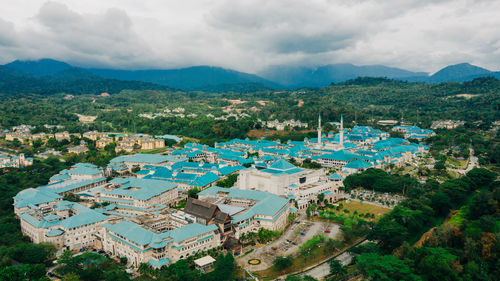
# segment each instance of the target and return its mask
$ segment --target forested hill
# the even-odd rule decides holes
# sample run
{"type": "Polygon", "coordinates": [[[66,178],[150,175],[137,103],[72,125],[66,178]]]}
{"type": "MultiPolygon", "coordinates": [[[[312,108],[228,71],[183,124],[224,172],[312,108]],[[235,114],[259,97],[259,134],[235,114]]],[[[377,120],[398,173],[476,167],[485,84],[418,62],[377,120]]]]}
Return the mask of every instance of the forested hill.
{"type": "Polygon", "coordinates": [[[486,77],[463,83],[453,82],[430,84],[400,81],[381,78],[359,78],[317,89],[305,89],[298,91],[275,93],[267,95],[261,94],[260,98],[271,99],[273,102],[262,108],[258,113],[258,117],[263,118],[267,116],[281,120],[298,119],[302,121],[316,121],[319,112],[325,120],[337,121],[342,113],[346,123],[371,119],[378,120],[387,119],[402,120],[413,123],[418,123],[425,127],[429,127],[432,121],[445,119],[491,122],[500,119],[500,80],[493,78],[486,77]]]}
{"type": "MultiPolygon", "coordinates": [[[[482,77],[491,77],[500,78],[500,73],[466,63],[447,66],[431,75],[424,72],[414,72],[403,69],[379,65],[358,66],[350,64],[332,64],[312,67],[298,66],[273,66],[263,70],[258,75],[215,66],[194,66],[176,69],[147,69],[139,70],[96,68],[78,68],[64,62],[50,59],[39,59],[41,60],[15,61],[3,66],[10,70],[9,74],[45,79],[50,76],[58,76],[58,82],[79,78],[92,81],[96,80],[117,85],[116,80],[112,83],[101,79],[115,79],[125,81],[138,81],[155,84],[188,91],[250,93],[248,92],[282,89],[295,89],[305,87],[325,87],[333,82],[338,83],[361,77],[383,77],[404,81],[429,83],[454,82],[463,82],[482,77]]],[[[134,84],[134,89],[152,88],[152,84],[134,84]]]]}
{"type": "Polygon", "coordinates": [[[132,90],[157,90],[172,91],[173,89],[167,86],[145,82],[135,81],[125,81],[114,79],[107,79],[91,73],[86,70],[77,68],[69,68],[53,74],[40,77],[18,70],[3,66],[0,66],[0,93],[11,95],[24,94],[38,94],[47,95],[59,93],[66,93],[75,95],[86,94],[99,94],[105,92],[113,94],[127,89],[132,90]]]}

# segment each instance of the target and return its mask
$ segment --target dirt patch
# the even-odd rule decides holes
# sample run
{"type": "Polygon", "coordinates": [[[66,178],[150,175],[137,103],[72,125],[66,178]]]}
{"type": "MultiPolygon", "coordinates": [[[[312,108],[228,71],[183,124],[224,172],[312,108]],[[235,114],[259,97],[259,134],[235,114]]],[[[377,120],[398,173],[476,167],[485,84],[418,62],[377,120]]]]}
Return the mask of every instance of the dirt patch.
{"type": "Polygon", "coordinates": [[[244,103],[247,101],[243,101],[239,99],[237,100],[227,100],[233,105],[235,105],[244,103]]]}
{"type": "Polygon", "coordinates": [[[459,94],[457,95],[449,96],[444,99],[447,99],[456,97],[457,98],[461,98],[470,99],[474,97],[480,96],[480,94],[459,94]]]}
{"type": "Polygon", "coordinates": [[[300,107],[302,107],[304,104],[304,102],[301,98],[298,102],[297,106],[300,107]]]}
{"type": "Polygon", "coordinates": [[[257,102],[257,103],[263,106],[266,106],[266,101],[260,100],[255,102],[257,102]]]}

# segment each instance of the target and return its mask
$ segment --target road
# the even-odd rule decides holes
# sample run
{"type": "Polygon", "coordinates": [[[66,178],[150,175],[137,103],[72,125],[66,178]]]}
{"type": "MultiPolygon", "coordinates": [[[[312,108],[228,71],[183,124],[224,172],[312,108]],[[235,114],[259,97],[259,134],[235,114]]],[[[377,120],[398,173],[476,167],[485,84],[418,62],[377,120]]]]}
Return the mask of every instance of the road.
{"type": "Polygon", "coordinates": [[[467,167],[464,169],[451,169],[451,170],[456,172],[460,174],[460,175],[464,175],[468,172],[474,168],[479,166],[478,161],[478,157],[474,155],[474,151],[471,146],[469,149],[469,155],[470,155],[467,167]]]}

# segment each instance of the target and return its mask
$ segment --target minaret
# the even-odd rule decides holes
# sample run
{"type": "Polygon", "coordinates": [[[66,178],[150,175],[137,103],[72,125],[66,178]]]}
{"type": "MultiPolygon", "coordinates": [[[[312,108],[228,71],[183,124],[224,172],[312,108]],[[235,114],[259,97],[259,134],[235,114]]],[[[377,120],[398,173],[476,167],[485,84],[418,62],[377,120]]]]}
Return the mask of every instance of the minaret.
{"type": "Polygon", "coordinates": [[[340,125],[340,138],[339,143],[342,148],[343,148],[344,131],[343,128],[343,117],[341,114],[340,125]]]}
{"type": "Polygon", "coordinates": [[[321,124],[321,117],[319,113],[318,122],[318,144],[321,145],[321,137],[322,133],[321,124]]]}

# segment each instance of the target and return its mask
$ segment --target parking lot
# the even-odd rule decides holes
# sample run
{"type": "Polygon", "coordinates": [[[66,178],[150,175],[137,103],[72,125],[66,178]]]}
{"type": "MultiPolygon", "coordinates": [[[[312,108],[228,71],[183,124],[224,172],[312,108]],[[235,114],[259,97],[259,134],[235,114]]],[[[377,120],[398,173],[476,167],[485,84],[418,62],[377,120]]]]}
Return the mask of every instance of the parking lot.
{"type": "MultiPolygon", "coordinates": [[[[340,225],[328,222],[315,222],[307,220],[304,216],[298,218],[294,224],[288,228],[286,232],[281,237],[274,241],[256,249],[251,253],[243,257],[239,257],[237,260],[238,264],[251,271],[256,271],[265,269],[272,266],[272,261],[278,256],[282,256],[293,255],[298,251],[299,245],[312,238],[317,234],[323,234],[327,238],[333,238],[340,233],[340,225]],[[257,265],[251,265],[247,263],[249,259],[257,259],[261,260],[261,263],[257,265]]],[[[250,248],[244,250],[249,250],[250,248]]]]}

